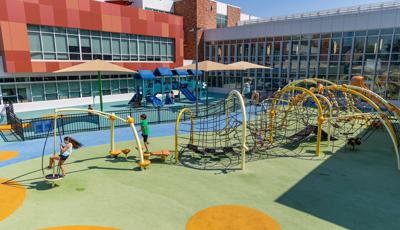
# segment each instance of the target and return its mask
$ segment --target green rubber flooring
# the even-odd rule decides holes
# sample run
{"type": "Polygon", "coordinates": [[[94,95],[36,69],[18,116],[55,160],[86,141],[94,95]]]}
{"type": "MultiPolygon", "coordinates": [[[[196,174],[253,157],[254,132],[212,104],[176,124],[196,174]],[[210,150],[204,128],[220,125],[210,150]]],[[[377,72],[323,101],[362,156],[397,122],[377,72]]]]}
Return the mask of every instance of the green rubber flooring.
{"type": "MultiPolygon", "coordinates": [[[[396,168],[395,157],[392,145],[385,131],[378,131],[369,140],[354,151],[348,149],[338,148],[335,154],[330,153],[331,148],[324,147],[320,158],[284,157],[276,157],[248,162],[244,171],[198,170],[176,165],[168,159],[166,163],[153,162],[149,169],[142,171],[136,171],[135,157],[131,154],[127,161],[123,157],[115,159],[106,158],[108,145],[84,148],[74,152],[66,164],[67,177],[54,188],[44,182],[41,171],[41,159],[35,159],[0,168],[0,177],[10,179],[14,178],[28,189],[24,204],[10,216],[0,223],[0,229],[35,229],[52,226],[75,225],[91,225],[115,227],[123,229],[170,230],[185,229],[185,225],[189,218],[197,212],[210,206],[225,204],[239,204],[258,209],[275,219],[285,229],[305,230],[316,229],[396,229],[400,226],[400,211],[399,207],[400,195],[400,173],[396,168]]],[[[173,137],[150,138],[151,150],[173,149],[173,137]]],[[[310,154],[315,147],[310,142],[297,149],[300,154],[310,154]]],[[[117,148],[134,148],[132,142],[117,143],[117,148]]]]}

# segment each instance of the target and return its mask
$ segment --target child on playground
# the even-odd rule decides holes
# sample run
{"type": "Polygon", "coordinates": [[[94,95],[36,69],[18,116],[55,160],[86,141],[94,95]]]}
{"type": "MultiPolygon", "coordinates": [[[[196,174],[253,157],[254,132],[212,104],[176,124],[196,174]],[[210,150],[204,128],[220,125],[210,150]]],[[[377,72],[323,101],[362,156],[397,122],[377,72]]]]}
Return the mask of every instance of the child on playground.
{"type": "Polygon", "coordinates": [[[61,144],[60,145],[60,154],[56,156],[51,156],[49,160],[49,166],[46,168],[50,169],[52,168],[55,160],[57,160],[59,161],[59,165],[62,173],[63,178],[66,174],[65,173],[64,164],[65,162],[72,153],[72,150],[75,149],[82,147],[82,144],[74,139],[68,136],[66,137],[64,137],[64,142],[65,146],[61,144]]]}
{"type": "Polygon", "coordinates": [[[173,91],[171,91],[170,94],[171,100],[173,105],[175,102],[175,95],[173,91]]]}
{"type": "Polygon", "coordinates": [[[254,104],[254,100],[256,105],[259,105],[259,93],[258,93],[255,88],[252,92],[251,88],[252,80],[250,79],[248,79],[246,83],[244,85],[242,92],[242,96],[243,96],[248,99],[249,99],[251,104],[254,104]]]}
{"type": "Polygon", "coordinates": [[[146,114],[141,114],[140,117],[140,123],[141,131],[143,139],[144,144],[147,152],[149,151],[148,148],[149,143],[148,140],[149,132],[149,128],[146,114]]]}

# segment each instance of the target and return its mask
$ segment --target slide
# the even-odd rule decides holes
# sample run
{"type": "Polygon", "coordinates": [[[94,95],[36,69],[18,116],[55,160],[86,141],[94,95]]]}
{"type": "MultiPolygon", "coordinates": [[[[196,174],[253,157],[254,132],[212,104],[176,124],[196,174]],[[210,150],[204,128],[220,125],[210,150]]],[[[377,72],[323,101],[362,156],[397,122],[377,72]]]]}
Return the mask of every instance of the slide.
{"type": "Polygon", "coordinates": [[[193,95],[191,91],[186,88],[181,87],[183,88],[179,89],[181,90],[182,94],[184,94],[186,98],[192,102],[195,102],[196,101],[196,97],[193,95]]]}
{"type": "Polygon", "coordinates": [[[146,99],[147,102],[152,103],[153,106],[156,107],[162,107],[163,105],[162,101],[156,97],[154,96],[147,96],[146,99]]]}
{"type": "Polygon", "coordinates": [[[128,105],[136,107],[141,106],[142,96],[143,95],[139,94],[135,93],[134,95],[128,103],[128,105]]]}

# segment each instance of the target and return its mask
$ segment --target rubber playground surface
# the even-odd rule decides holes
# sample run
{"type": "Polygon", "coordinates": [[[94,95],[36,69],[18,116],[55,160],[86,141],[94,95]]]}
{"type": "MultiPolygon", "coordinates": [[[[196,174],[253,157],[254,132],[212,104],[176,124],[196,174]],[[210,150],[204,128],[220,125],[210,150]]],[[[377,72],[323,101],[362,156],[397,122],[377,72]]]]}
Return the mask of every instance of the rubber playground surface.
{"type": "MultiPolygon", "coordinates": [[[[244,171],[236,170],[199,170],[177,165],[169,158],[164,164],[154,159],[147,170],[137,171],[135,162],[138,156],[133,150],[128,158],[121,157],[114,159],[106,157],[109,145],[94,145],[96,140],[88,141],[81,139],[88,146],[73,153],[66,166],[67,176],[54,188],[43,180],[40,155],[36,153],[41,151],[36,142],[27,142],[22,144],[31,145],[31,151],[35,158],[18,155],[18,161],[0,166],[0,178],[11,179],[21,185],[3,184],[0,188],[0,202],[15,206],[16,210],[6,217],[4,206],[0,207],[0,229],[37,229],[71,225],[109,227],[113,229],[154,229],[171,230],[184,229],[191,217],[202,210],[219,205],[240,205],[258,210],[272,218],[284,229],[398,229],[400,212],[398,206],[400,198],[400,172],[396,169],[395,158],[390,141],[385,131],[376,131],[369,140],[354,151],[339,147],[334,155],[331,147],[323,147],[321,158],[276,157],[248,162],[244,171]],[[11,187],[20,192],[5,195],[4,191],[11,187]]],[[[173,151],[173,136],[150,137],[150,150],[168,149],[173,151]]],[[[305,155],[311,155],[315,147],[313,143],[306,143],[295,150],[305,155]]],[[[116,144],[117,149],[129,148],[134,150],[133,142],[116,136],[117,140],[125,140],[116,144]]],[[[102,137],[93,133],[85,133],[88,140],[102,137]]]]}

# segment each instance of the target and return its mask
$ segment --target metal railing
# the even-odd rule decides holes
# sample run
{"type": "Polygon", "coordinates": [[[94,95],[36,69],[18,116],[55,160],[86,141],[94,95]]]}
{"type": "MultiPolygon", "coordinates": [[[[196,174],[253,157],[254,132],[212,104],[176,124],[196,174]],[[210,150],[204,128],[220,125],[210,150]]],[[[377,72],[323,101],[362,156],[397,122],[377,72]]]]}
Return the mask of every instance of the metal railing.
{"type": "MultiPolygon", "coordinates": [[[[99,116],[87,113],[76,113],[72,114],[65,114],[57,119],[57,129],[60,135],[67,135],[75,133],[92,131],[105,130],[110,128],[110,124],[109,120],[99,116]]],[[[13,110],[9,109],[7,112],[7,119],[15,134],[19,136],[21,140],[29,140],[43,138],[53,133],[53,118],[43,118],[21,119],[17,117],[13,110]]],[[[118,116],[123,118],[132,117],[135,121],[135,125],[140,124],[140,115],[145,113],[149,124],[157,124],[175,122],[179,111],[184,108],[189,108],[194,111],[196,106],[192,105],[189,106],[182,106],[158,108],[147,108],[131,109],[115,111],[108,111],[108,113],[114,113],[118,116]]],[[[115,127],[129,127],[126,123],[117,119],[115,122],[115,127]]],[[[210,106],[214,103],[210,103],[210,106]]]]}
{"type": "Polygon", "coordinates": [[[243,21],[238,22],[238,26],[243,26],[251,24],[267,23],[271,22],[286,21],[291,20],[306,19],[319,17],[330,16],[346,15],[350,14],[370,12],[376,11],[384,9],[396,9],[400,8],[400,2],[396,1],[390,1],[386,2],[361,5],[359,5],[350,7],[338,8],[331,9],[318,11],[304,13],[288,15],[289,16],[278,16],[267,18],[255,19],[243,21]]]}

